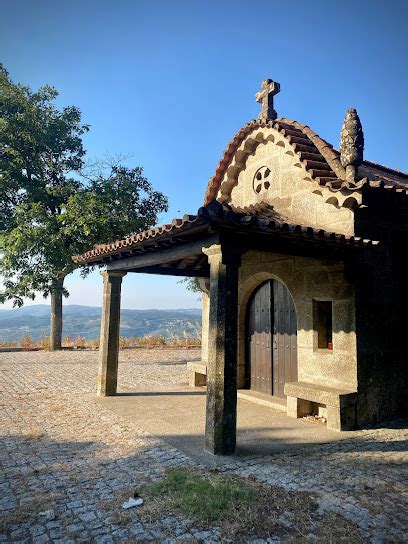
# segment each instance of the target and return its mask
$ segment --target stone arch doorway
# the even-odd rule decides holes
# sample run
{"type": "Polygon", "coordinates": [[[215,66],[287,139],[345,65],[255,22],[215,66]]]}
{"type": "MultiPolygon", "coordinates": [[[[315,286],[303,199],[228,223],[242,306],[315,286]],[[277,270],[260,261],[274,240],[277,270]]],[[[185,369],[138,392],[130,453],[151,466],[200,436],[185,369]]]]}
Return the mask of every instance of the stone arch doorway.
{"type": "Polygon", "coordinates": [[[277,280],[271,279],[258,286],[249,299],[247,307],[247,332],[246,337],[247,383],[251,390],[285,399],[284,388],[286,382],[297,381],[297,320],[295,307],[291,296],[285,285],[277,280]]]}

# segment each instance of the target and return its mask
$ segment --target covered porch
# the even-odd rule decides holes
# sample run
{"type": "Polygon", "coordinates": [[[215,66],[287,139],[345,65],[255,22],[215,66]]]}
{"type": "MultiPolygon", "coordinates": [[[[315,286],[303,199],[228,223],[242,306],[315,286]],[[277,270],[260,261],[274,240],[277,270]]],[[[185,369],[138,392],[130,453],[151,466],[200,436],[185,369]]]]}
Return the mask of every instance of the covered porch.
{"type": "MultiPolygon", "coordinates": [[[[274,254],[293,255],[346,263],[351,270],[359,251],[371,245],[370,241],[287,223],[269,217],[244,213],[212,201],[193,216],[186,216],[169,224],[105,246],[97,246],[91,251],[78,258],[78,262],[107,267],[103,273],[104,293],[97,392],[99,397],[116,397],[106,401],[113,409],[145,418],[148,409],[158,417],[149,417],[152,431],[160,434],[155,425],[165,425],[164,413],[168,412],[169,433],[179,428],[177,406],[187,415],[180,427],[181,436],[188,429],[192,420],[196,421],[196,431],[201,435],[204,426],[204,446],[206,451],[215,455],[227,455],[235,453],[237,437],[237,400],[239,331],[238,320],[238,296],[241,259],[249,250],[274,254]],[[203,289],[208,289],[208,323],[202,325],[208,328],[205,346],[206,391],[186,389],[160,394],[153,392],[123,396],[117,394],[120,313],[122,277],[131,272],[193,277],[201,278],[203,289]],[[200,427],[200,415],[205,424],[200,427]],[[197,419],[190,416],[197,413],[197,419]]],[[[248,438],[248,444],[254,443],[254,433],[263,433],[262,428],[268,429],[268,442],[285,443],[276,434],[276,429],[292,428],[290,441],[294,440],[293,433],[302,435],[303,421],[291,420],[284,414],[258,408],[260,427],[256,424],[250,408],[239,424],[248,438]],[[270,431],[270,417],[276,420],[275,434],[270,431]],[[292,421],[288,428],[287,420],[292,421]]],[[[294,398],[291,402],[292,415],[299,416],[302,408],[301,399],[294,398]]],[[[332,431],[321,429],[327,440],[332,431]]],[[[327,441],[319,435],[318,440],[327,441]]]]}
{"type": "MultiPolygon", "coordinates": [[[[120,387],[115,396],[97,398],[100,404],[149,434],[162,440],[201,464],[212,466],[231,462],[231,457],[215,456],[207,451],[205,434],[206,422],[206,391],[204,387],[191,388],[185,383],[165,385],[168,366],[163,369],[161,386],[157,383],[143,384],[138,388],[130,390],[120,387]]],[[[291,418],[287,413],[243,399],[238,393],[237,403],[236,448],[233,458],[239,460],[283,453],[303,453],[307,450],[313,450],[320,444],[334,443],[355,436],[355,432],[338,433],[321,424],[313,424],[301,419],[291,418]]]]}

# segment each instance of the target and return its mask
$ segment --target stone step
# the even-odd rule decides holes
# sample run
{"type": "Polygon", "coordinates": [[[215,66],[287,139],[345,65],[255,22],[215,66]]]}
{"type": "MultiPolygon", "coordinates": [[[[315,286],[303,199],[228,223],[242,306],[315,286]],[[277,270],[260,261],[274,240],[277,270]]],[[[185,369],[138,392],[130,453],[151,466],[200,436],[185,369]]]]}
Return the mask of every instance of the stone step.
{"type": "Polygon", "coordinates": [[[240,399],[270,408],[276,410],[283,412],[286,412],[286,400],[276,397],[268,395],[263,394],[252,390],[241,389],[237,391],[237,397],[240,399]]]}

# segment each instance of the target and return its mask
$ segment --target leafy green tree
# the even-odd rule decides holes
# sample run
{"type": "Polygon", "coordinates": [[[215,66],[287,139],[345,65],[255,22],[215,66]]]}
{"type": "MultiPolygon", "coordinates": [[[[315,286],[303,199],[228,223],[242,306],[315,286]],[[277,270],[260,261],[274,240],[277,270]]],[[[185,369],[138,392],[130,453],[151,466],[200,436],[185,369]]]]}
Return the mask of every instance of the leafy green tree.
{"type": "MultiPolygon", "coordinates": [[[[83,253],[95,244],[114,240],[151,227],[156,223],[158,214],[168,209],[167,199],[162,193],[155,191],[143,174],[141,167],[127,168],[120,164],[100,165],[90,174],[84,163],[85,152],[82,139],[89,127],[81,122],[81,113],[77,107],[56,108],[54,101],[58,94],[54,87],[44,86],[34,93],[29,87],[12,82],[6,70],[0,64],[0,274],[3,278],[4,289],[0,294],[0,303],[11,299],[15,306],[22,306],[24,297],[34,299],[38,292],[51,297],[51,318],[50,349],[60,349],[62,332],[62,297],[70,295],[64,286],[64,279],[77,267],[71,256],[83,253]]],[[[90,271],[83,270],[83,276],[90,271]]]]}

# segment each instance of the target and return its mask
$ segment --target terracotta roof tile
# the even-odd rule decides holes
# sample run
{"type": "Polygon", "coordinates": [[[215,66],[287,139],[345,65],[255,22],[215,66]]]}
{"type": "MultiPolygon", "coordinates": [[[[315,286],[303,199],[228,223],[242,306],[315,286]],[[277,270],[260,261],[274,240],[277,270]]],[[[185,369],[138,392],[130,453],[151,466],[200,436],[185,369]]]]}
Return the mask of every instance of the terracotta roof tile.
{"type": "Polygon", "coordinates": [[[172,220],[172,223],[146,230],[121,240],[117,240],[111,243],[94,245],[94,246],[91,250],[84,253],[84,254],[73,257],[73,260],[78,263],[84,263],[94,261],[100,256],[120,254],[123,249],[131,249],[140,246],[142,242],[160,237],[161,238],[168,233],[172,233],[188,224],[192,225],[199,222],[200,218],[198,215],[184,215],[182,219],[178,218],[172,220]]]}
{"type": "Polygon", "coordinates": [[[72,258],[77,264],[103,264],[106,257],[117,258],[132,249],[142,248],[146,240],[150,242],[153,240],[164,241],[169,234],[180,232],[186,232],[196,227],[208,225],[233,226],[239,229],[248,229],[278,233],[285,233],[304,238],[318,240],[326,240],[326,242],[357,247],[378,245],[378,242],[326,231],[298,224],[292,224],[275,218],[266,207],[252,206],[244,209],[232,208],[228,206],[223,206],[213,199],[208,205],[199,209],[196,215],[184,215],[182,219],[174,219],[171,223],[142,232],[121,240],[105,245],[101,244],[95,245],[93,249],[81,255],[72,258]]]}

